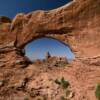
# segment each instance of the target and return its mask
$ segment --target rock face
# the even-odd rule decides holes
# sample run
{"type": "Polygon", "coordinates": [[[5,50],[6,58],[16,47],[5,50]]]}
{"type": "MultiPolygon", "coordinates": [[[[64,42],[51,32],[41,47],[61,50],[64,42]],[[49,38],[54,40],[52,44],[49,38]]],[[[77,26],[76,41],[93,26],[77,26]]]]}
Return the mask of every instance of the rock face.
{"type": "MultiPolygon", "coordinates": [[[[34,90],[35,89],[31,87],[31,89],[27,90],[28,87],[33,80],[38,80],[37,76],[38,76],[40,81],[45,77],[47,78],[46,80],[50,81],[49,79],[55,80],[53,79],[61,77],[63,76],[67,78],[70,82],[72,87],[72,89],[75,93],[75,96],[71,99],[74,100],[96,100],[94,93],[95,93],[95,88],[96,84],[100,81],[100,61],[99,63],[100,57],[100,0],[73,0],[68,6],[68,4],[64,6],[53,10],[47,11],[37,11],[26,14],[22,13],[18,14],[11,22],[8,18],[4,17],[0,18],[0,72],[0,81],[4,83],[0,87],[0,100],[7,100],[10,95],[11,100],[17,100],[15,99],[21,100],[17,97],[20,97],[22,100],[25,95],[29,96],[29,98],[32,98],[31,93],[32,90],[32,94],[34,90]],[[30,65],[29,61],[22,55],[22,49],[25,45],[33,40],[34,40],[43,37],[47,37],[54,38],[62,42],[70,47],[73,52],[74,52],[76,57],[75,61],[71,64],[72,68],[65,69],[45,70],[45,71],[39,67],[41,66],[35,66],[34,64],[30,65]],[[12,98],[15,97],[17,98],[12,98]]],[[[58,90],[58,93],[54,96],[57,96],[57,98],[52,96],[53,92],[50,96],[52,98],[47,100],[58,100],[60,95],[58,90]]],[[[42,87],[44,95],[48,90],[49,92],[49,88],[41,85],[40,89],[41,89],[42,87]]],[[[36,90],[35,94],[40,96],[39,94],[39,90],[36,90]]]]}
{"type": "Polygon", "coordinates": [[[11,21],[8,17],[4,16],[3,16],[1,17],[0,18],[0,23],[10,23],[11,21]]]}

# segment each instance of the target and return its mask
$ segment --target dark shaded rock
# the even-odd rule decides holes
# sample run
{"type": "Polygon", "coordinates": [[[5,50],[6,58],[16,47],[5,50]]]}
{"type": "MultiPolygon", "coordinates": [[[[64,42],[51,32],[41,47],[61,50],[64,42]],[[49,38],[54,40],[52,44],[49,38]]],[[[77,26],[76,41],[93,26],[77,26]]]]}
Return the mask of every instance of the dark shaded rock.
{"type": "Polygon", "coordinates": [[[1,16],[0,19],[0,23],[11,23],[11,19],[5,16],[1,16]]]}

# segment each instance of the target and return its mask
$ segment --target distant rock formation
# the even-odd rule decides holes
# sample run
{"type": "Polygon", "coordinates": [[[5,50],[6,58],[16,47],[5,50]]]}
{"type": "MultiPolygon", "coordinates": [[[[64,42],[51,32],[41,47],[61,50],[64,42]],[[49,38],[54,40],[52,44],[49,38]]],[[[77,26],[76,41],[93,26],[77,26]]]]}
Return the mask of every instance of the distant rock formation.
{"type": "Polygon", "coordinates": [[[45,59],[45,64],[44,62],[45,65],[43,66],[54,67],[63,67],[67,65],[68,63],[68,61],[66,57],[59,57],[53,56],[48,59],[45,59]]]}
{"type": "Polygon", "coordinates": [[[48,52],[46,52],[45,55],[45,59],[49,59],[51,56],[52,55],[48,52]]]}
{"type": "Polygon", "coordinates": [[[47,52],[45,56],[45,59],[42,60],[38,59],[33,61],[34,64],[41,64],[41,66],[48,67],[63,67],[68,64],[69,64],[69,63],[66,57],[63,57],[51,56],[49,52],[47,52]]]}

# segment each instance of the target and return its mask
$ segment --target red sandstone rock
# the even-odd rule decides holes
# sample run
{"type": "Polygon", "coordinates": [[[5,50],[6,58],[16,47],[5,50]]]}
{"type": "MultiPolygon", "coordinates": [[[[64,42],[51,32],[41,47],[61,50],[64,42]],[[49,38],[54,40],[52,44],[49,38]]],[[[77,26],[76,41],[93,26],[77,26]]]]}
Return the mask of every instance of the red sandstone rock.
{"type": "Polygon", "coordinates": [[[53,98],[47,100],[59,100],[59,96],[60,96],[64,95],[62,90],[59,91],[59,87],[55,89],[55,83],[50,84],[52,79],[52,81],[57,78],[66,77],[64,78],[70,82],[72,91],[74,91],[75,95],[72,99],[73,100],[84,100],[82,99],[91,100],[96,100],[95,93],[95,88],[90,89],[87,87],[95,87],[98,82],[100,82],[100,66],[99,62],[100,58],[100,0],[76,0],[71,3],[71,4],[60,7],[60,8],[48,11],[38,11],[32,12],[28,14],[19,14],[13,19],[11,23],[9,19],[7,18],[2,18],[0,25],[0,81],[3,80],[4,82],[3,86],[0,87],[0,100],[7,100],[9,96],[10,98],[11,96],[10,100],[14,100],[13,97],[27,96],[32,99],[31,95],[34,91],[34,90],[31,89],[34,88],[33,84],[39,85],[42,89],[40,89],[36,90],[35,94],[41,96],[41,90],[42,90],[43,95],[44,94],[50,94],[48,95],[53,98]],[[71,64],[71,66],[73,67],[56,69],[56,68],[51,69],[45,68],[42,66],[37,66],[33,64],[29,65],[26,60],[24,56],[20,53],[18,53],[18,49],[22,49],[27,43],[41,37],[51,37],[59,40],[64,43],[68,45],[75,54],[76,55],[76,59],[71,64]],[[49,88],[45,86],[45,82],[47,86],[47,84],[50,83],[49,88]],[[57,92],[54,96],[52,91],[57,92]],[[34,82],[38,82],[39,83],[34,83],[34,82]],[[49,89],[51,92],[49,93],[49,89]]]}

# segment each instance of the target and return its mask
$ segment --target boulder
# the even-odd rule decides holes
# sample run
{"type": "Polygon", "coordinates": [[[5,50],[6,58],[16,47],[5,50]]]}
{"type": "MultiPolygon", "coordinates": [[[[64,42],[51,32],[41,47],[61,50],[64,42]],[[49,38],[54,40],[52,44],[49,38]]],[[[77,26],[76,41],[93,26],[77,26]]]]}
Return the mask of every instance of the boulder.
{"type": "Polygon", "coordinates": [[[11,19],[5,16],[1,16],[0,19],[0,23],[11,23],[11,19]]]}

